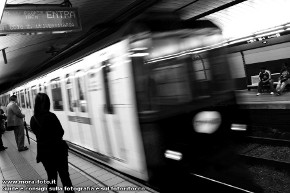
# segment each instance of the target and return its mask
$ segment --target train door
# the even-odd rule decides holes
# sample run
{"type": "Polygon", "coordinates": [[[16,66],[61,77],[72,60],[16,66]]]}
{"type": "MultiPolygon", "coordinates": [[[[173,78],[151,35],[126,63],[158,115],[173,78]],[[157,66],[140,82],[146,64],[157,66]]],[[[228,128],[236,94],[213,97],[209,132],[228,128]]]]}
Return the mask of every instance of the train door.
{"type": "Polygon", "coordinates": [[[21,106],[22,108],[26,108],[25,103],[25,101],[24,90],[21,90],[20,92],[21,106]]]}
{"type": "Polygon", "coordinates": [[[65,78],[65,91],[67,99],[67,107],[68,105],[67,115],[70,128],[70,141],[76,144],[77,144],[81,145],[80,134],[80,130],[79,130],[77,122],[73,120],[75,120],[77,107],[76,100],[74,92],[73,83],[73,78],[72,74],[67,74],[65,78]]]}
{"type": "Polygon", "coordinates": [[[103,92],[102,77],[100,68],[98,69],[94,67],[92,68],[91,68],[87,74],[88,86],[88,100],[90,101],[90,105],[89,107],[91,114],[93,127],[92,133],[94,140],[94,144],[95,150],[102,154],[107,155],[112,155],[112,147],[109,137],[108,129],[105,125],[104,108],[105,100],[104,102],[103,92]]]}
{"type": "Polygon", "coordinates": [[[17,99],[17,103],[19,107],[21,107],[20,102],[20,100],[19,91],[16,92],[17,99]]]}
{"type": "Polygon", "coordinates": [[[45,81],[43,84],[43,92],[48,95],[47,88],[47,83],[45,81]]]}
{"type": "Polygon", "coordinates": [[[39,93],[43,93],[43,87],[41,83],[39,85],[38,91],[39,93]]]}
{"type": "Polygon", "coordinates": [[[58,118],[65,132],[64,133],[64,134],[63,138],[65,139],[69,138],[69,132],[66,132],[67,131],[69,130],[69,126],[67,124],[66,118],[66,114],[64,110],[64,102],[62,93],[62,89],[61,84],[62,86],[61,80],[58,76],[57,78],[52,79],[50,83],[51,93],[52,109],[55,114],[58,118]]]}
{"type": "Polygon", "coordinates": [[[26,106],[26,114],[29,116],[24,118],[26,119],[24,120],[28,121],[26,122],[29,123],[30,119],[28,118],[33,116],[33,111],[31,103],[30,91],[28,87],[24,90],[24,91],[26,106]]]}
{"type": "Polygon", "coordinates": [[[32,110],[34,108],[35,100],[35,98],[37,94],[37,87],[36,86],[32,86],[31,89],[31,95],[32,101],[31,99],[32,103],[32,110]]]}
{"type": "MultiPolygon", "coordinates": [[[[102,99],[103,104],[103,108],[100,109],[102,110],[100,113],[102,116],[105,133],[108,137],[108,143],[111,150],[110,149],[111,156],[112,158],[117,160],[122,161],[126,160],[125,155],[125,144],[122,131],[122,126],[120,118],[120,113],[118,113],[118,108],[115,106],[113,106],[113,94],[117,97],[117,92],[112,79],[112,75],[111,60],[106,60],[102,62],[101,79],[103,90],[102,94],[103,100],[102,99]]],[[[119,89],[117,90],[121,89],[123,88],[117,88],[119,89]]]]}
{"type": "Polygon", "coordinates": [[[90,129],[91,121],[88,115],[88,111],[87,104],[85,87],[84,72],[82,71],[78,71],[73,75],[71,74],[67,74],[65,83],[66,85],[66,90],[68,105],[68,117],[69,123],[71,127],[72,132],[71,133],[71,138],[73,142],[89,149],[93,149],[92,140],[90,136],[90,129]]]}
{"type": "Polygon", "coordinates": [[[11,95],[9,94],[7,94],[6,97],[6,115],[7,113],[7,105],[9,104],[11,95]]]}
{"type": "Polygon", "coordinates": [[[47,86],[46,82],[45,82],[41,84],[40,82],[39,87],[39,93],[43,93],[48,94],[47,91],[47,86]]]}
{"type": "MultiPolygon", "coordinates": [[[[25,105],[25,101],[24,90],[20,90],[19,94],[20,98],[18,99],[20,99],[19,103],[20,101],[19,105],[22,109],[22,113],[26,115],[27,113],[27,109],[25,105]]],[[[25,116],[25,120],[27,121],[28,120],[25,116]]]]}
{"type": "Polygon", "coordinates": [[[94,148],[93,147],[93,140],[91,133],[91,119],[89,115],[88,108],[87,98],[86,79],[86,73],[81,70],[77,70],[75,74],[74,79],[75,87],[74,85],[75,91],[75,95],[77,103],[77,107],[75,112],[77,117],[78,126],[82,132],[81,138],[82,137],[83,137],[82,141],[85,141],[84,146],[90,149],[94,148]]]}

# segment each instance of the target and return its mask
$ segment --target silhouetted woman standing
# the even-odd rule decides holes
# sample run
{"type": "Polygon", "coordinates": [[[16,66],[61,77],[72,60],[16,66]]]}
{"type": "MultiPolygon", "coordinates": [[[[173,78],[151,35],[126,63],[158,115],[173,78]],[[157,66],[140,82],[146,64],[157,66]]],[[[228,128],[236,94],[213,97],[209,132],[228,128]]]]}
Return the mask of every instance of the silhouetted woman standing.
{"type": "Polygon", "coordinates": [[[62,127],[60,122],[55,114],[49,111],[50,107],[50,101],[48,95],[44,93],[38,93],[35,99],[34,114],[30,121],[30,125],[33,132],[35,133],[37,141],[37,155],[36,159],[37,163],[42,162],[43,165],[47,173],[48,179],[53,184],[48,184],[48,192],[58,192],[54,189],[57,185],[57,173],[60,176],[65,192],[75,192],[73,191],[68,191],[68,188],[72,188],[72,184],[71,180],[69,176],[68,163],[68,147],[66,143],[62,138],[64,134],[64,131],[62,127]]]}

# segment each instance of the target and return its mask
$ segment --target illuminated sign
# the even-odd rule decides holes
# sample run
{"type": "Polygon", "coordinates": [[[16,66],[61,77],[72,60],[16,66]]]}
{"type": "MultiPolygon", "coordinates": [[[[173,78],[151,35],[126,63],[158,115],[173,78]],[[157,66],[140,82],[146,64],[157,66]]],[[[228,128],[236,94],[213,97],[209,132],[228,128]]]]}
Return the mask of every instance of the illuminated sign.
{"type": "Polygon", "coordinates": [[[4,11],[0,27],[0,33],[27,33],[48,32],[64,32],[81,31],[81,25],[77,8],[61,7],[52,7],[50,8],[5,8],[4,11]]]}

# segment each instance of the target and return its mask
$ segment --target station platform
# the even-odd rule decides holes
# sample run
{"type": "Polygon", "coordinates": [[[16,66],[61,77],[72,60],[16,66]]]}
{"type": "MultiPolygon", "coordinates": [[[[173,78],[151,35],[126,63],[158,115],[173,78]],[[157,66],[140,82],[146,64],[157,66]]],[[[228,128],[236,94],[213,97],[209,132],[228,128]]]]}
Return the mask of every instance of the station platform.
{"type": "Polygon", "coordinates": [[[290,109],[290,91],[284,92],[280,96],[272,95],[271,94],[266,92],[261,94],[260,96],[257,96],[257,90],[253,90],[249,91],[245,89],[246,90],[237,90],[236,93],[237,101],[240,106],[245,109],[290,109]]]}
{"type": "MultiPolygon", "coordinates": [[[[1,182],[0,189],[2,193],[14,193],[47,192],[45,182],[47,179],[46,171],[41,163],[36,163],[36,148],[35,135],[30,132],[30,145],[25,137],[25,145],[29,147],[28,151],[18,152],[15,141],[14,132],[12,131],[7,131],[2,135],[3,145],[9,148],[0,152],[0,178],[1,182]]],[[[100,165],[94,164],[73,153],[69,152],[69,169],[70,175],[74,188],[75,192],[83,192],[94,193],[92,192],[105,193],[132,192],[144,193],[157,192],[133,180],[131,180],[127,177],[111,171],[100,165]]],[[[59,188],[59,192],[64,192],[62,189],[62,184],[58,176],[57,188],[59,188]]]]}
{"type": "Polygon", "coordinates": [[[244,90],[237,90],[236,93],[236,98],[238,103],[241,110],[241,119],[246,119],[250,125],[254,128],[260,127],[266,129],[278,129],[281,131],[289,132],[289,127],[290,121],[289,117],[290,109],[290,92],[288,91],[283,92],[281,96],[272,95],[268,92],[263,93],[257,97],[257,90],[250,90],[252,91],[244,90]]]}

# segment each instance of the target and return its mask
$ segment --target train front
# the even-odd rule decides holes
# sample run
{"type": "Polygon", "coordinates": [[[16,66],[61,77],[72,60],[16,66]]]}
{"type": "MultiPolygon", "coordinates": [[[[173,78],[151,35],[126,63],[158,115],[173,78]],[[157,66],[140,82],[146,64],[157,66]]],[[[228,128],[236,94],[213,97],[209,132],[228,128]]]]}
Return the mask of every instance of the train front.
{"type": "MultiPolygon", "coordinates": [[[[225,48],[221,47],[222,37],[221,31],[216,25],[209,21],[202,21],[188,22],[164,17],[139,23],[140,30],[130,37],[130,45],[140,126],[145,152],[150,182],[161,188],[163,192],[187,190],[191,188],[196,190],[197,186],[204,188],[208,185],[201,179],[205,177],[235,185],[240,184],[239,180],[244,179],[244,185],[248,176],[238,165],[236,157],[232,147],[233,131],[244,131],[246,127],[236,105],[234,90],[235,85],[231,77],[231,72],[225,48]]],[[[212,187],[220,187],[214,182],[212,187]]]]}

